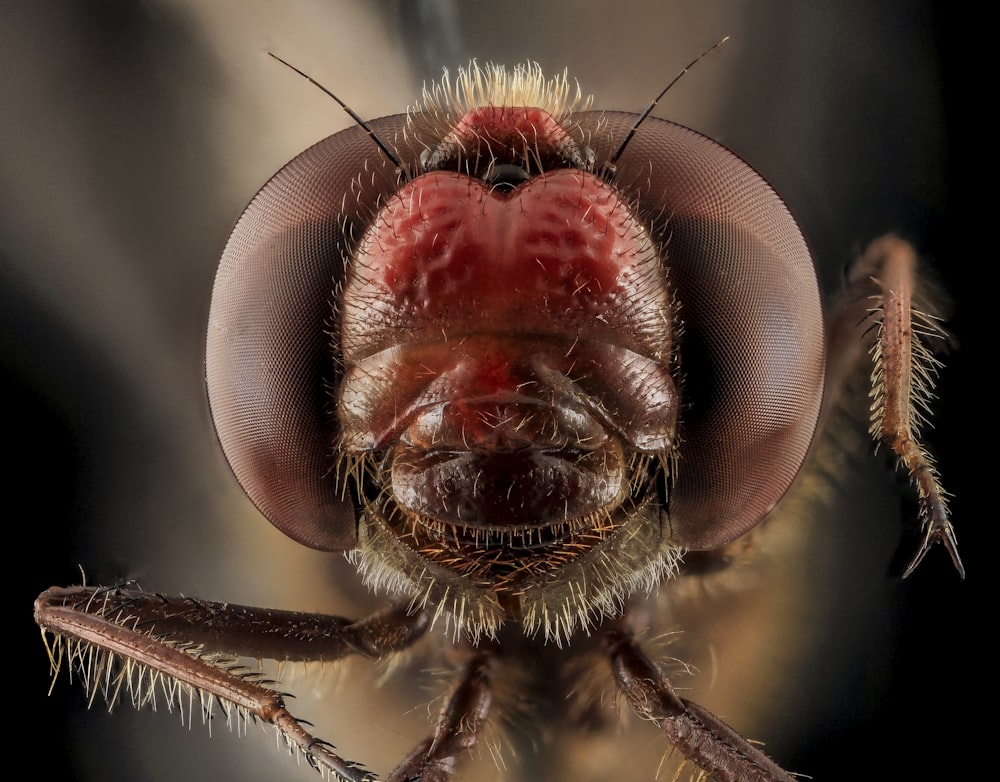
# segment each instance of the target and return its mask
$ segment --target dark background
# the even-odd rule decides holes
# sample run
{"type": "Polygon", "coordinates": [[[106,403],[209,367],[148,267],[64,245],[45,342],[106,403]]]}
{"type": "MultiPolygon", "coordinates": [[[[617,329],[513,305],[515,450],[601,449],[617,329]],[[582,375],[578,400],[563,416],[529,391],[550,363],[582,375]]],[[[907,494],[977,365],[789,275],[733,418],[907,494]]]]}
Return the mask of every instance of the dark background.
{"type": "MultiPolygon", "coordinates": [[[[978,607],[987,573],[979,468],[984,450],[983,368],[972,378],[973,359],[996,353],[983,347],[980,255],[968,242],[973,205],[961,174],[970,169],[976,138],[955,86],[976,74],[963,21],[943,3],[654,2],[584,3],[295,3],[175,2],[5,3],[0,7],[0,362],[8,422],[6,479],[12,546],[8,579],[13,583],[11,648],[28,673],[13,684],[22,716],[12,745],[66,780],[185,778],[310,779],[268,746],[273,739],[214,737],[207,749],[225,771],[214,770],[197,752],[209,743],[204,727],[178,733],[175,716],[85,713],[80,690],[61,681],[47,700],[48,662],[26,613],[35,594],[53,584],[79,583],[79,564],[93,583],[137,578],[149,589],[289,608],[338,611],[328,559],[287,542],[249,509],[217,450],[202,390],[203,335],[215,266],[231,225],[258,186],[303,147],[349,124],[335,105],[265,55],[273,50],[326,84],[367,118],[398,112],[414,101],[422,82],[473,58],[512,63],[535,58],[550,72],[567,67],[601,108],[639,111],[686,62],[726,34],[733,38],[671,91],[656,113],[700,130],[735,150],[770,180],[801,222],[829,287],[866,241],[888,230],[900,231],[927,255],[955,300],[955,348],[941,382],[934,442],[952,505],[969,578],[962,584],[938,550],[907,583],[894,580],[893,543],[883,553],[884,571],[868,588],[889,614],[871,634],[872,655],[856,648],[844,679],[823,685],[841,708],[802,717],[803,728],[779,754],[788,766],[821,780],[961,776],[979,749],[968,710],[984,676],[978,607]]],[[[896,540],[902,516],[891,502],[887,534],[896,540]]],[[[853,530],[846,547],[866,547],[867,535],[853,530]]]]}

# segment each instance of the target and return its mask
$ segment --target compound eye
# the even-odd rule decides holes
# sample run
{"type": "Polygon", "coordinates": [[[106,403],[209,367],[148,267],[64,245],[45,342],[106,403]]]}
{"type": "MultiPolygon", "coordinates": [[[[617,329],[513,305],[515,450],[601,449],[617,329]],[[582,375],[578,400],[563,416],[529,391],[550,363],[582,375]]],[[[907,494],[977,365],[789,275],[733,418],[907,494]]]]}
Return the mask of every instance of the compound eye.
{"type": "MultiPolygon", "coordinates": [[[[371,220],[373,206],[395,190],[396,166],[378,153],[365,130],[355,127],[326,138],[291,161],[264,186],[244,212],[230,238],[219,266],[212,298],[206,356],[206,377],[213,422],[229,463],[249,498],[272,523],[296,541],[320,550],[343,551],[356,546],[357,524],[353,501],[338,478],[334,451],[338,438],[335,416],[330,415],[329,389],[340,373],[330,350],[328,335],[333,292],[344,275],[345,235],[371,220]]],[[[370,122],[379,137],[394,138],[406,125],[405,115],[370,122]]]]}
{"type": "MultiPolygon", "coordinates": [[[[801,467],[815,432],[823,393],[825,348],[821,303],[812,259],[799,228],[781,200],[761,176],[729,151],[693,131],[664,121],[650,119],[643,124],[618,162],[615,182],[642,182],[638,199],[643,212],[664,216],[668,277],[677,292],[683,329],[680,351],[682,411],[679,429],[680,447],[668,503],[670,534],[673,542],[691,549],[711,549],[736,539],[761,521],[784,494],[801,467]]],[[[610,132],[620,135],[633,115],[606,115],[610,132]]]]}

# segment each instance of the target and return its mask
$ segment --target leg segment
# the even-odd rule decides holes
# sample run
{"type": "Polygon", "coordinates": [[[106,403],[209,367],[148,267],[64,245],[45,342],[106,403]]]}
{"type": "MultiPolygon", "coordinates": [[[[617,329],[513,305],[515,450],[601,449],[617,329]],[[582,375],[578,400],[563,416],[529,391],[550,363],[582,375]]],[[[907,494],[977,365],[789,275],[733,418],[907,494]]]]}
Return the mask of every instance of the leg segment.
{"type": "Polygon", "coordinates": [[[440,713],[434,735],[423,742],[398,766],[390,777],[388,782],[446,782],[450,780],[457,760],[475,746],[487,718],[492,699],[490,661],[488,652],[478,650],[472,653],[460,680],[440,713]]]}
{"type": "Polygon", "coordinates": [[[35,601],[35,617],[45,640],[55,675],[66,660],[71,673],[81,676],[92,702],[99,691],[112,706],[124,689],[137,707],[155,703],[159,691],[172,709],[186,700],[191,711],[196,701],[204,714],[216,704],[242,722],[258,719],[275,726],[291,748],[324,774],[350,782],[367,782],[375,777],[358,764],[335,755],[331,745],[311,735],[285,708],[283,695],[268,686],[275,683],[240,664],[232,654],[286,660],[335,660],[355,653],[373,657],[410,646],[426,631],[430,618],[423,612],[409,616],[404,608],[394,608],[354,622],[339,617],[279,611],[161,596],[132,590],[79,587],[49,589],[35,601]],[[226,650],[224,655],[208,649],[226,650]]]}
{"type": "Polygon", "coordinates": [[[697,767],[719,782],[795,782],[794,778],[778,766],[758,748],[704,708],[677,695],[664,675],[642,651],[634,639],[621,629],[612,629],[605,636],[606,649],[618,684],[639,716],[656,723],[663,731],[672,745],[697,767]]]}
{"type": "MultiPolygon", "coordinates": [[[[871,434],[877,443],[883,443],[894,452],[917,490],[923,533],[922,542],[903,575],[911,574],[934,543],[939,542],[944,545],[960,575],[964,578],[964,569],[958,551],[955,533],[950,521],[944,492],[931,456],[920,440],[919,426],[928,423],[928,409],[940,363],[932,353],[931,343],[946,338],[931,298],[922,296],[918,287],[916,252],[909,243],[890,235],[873,241],[851,271],[846,302],[867,302],[867,315],[862,322],[868,336],[873,364],[871,379],[871,434]]],[[[851,307],[846,305],[839,317],[850,316],[851,307]]]]}

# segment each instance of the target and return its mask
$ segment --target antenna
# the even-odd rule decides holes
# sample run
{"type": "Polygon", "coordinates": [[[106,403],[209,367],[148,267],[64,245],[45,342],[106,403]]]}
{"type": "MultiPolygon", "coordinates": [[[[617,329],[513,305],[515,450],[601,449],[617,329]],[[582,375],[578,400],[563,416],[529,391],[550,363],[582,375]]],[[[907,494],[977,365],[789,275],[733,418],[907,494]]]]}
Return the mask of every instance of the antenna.
{"type": "Polygon", "coordinates": [[[338,103],[343,110],[348,114],[355,123],[366,131],[369,136],[382,152],[398,169],[402,169],[401,162],[395,153],[381,139],[365,121],[335,94],[303,71],[271,52],[268,55],[304,78],[338,103]]]}
{"type": "Polygon", "coordinates": [[[642,123],[646,120],[658,103],[671,88],[701,60],[728,41],[731,36],[726,36],[700,54],[683,69],[674,78],[653,100],[645,110],[638,118],[614,154],[606,165],[609,170],[613,170],[618,160],[642,123]]]}

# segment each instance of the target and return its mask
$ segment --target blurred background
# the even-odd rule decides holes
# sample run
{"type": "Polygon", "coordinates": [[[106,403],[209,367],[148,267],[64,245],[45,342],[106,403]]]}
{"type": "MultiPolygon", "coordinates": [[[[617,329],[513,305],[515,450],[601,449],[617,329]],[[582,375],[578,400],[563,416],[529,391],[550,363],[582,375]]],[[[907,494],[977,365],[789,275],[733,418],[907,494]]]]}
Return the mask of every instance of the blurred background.
{"type": "MultiPolygon", "coordinates": [[[[48,699],[48,661],[27,611],[36,594],[52,584],[104,583],[137,579],[146,589],[267,606],[354,614],[375,605],[338,558],[309,551],[284,538],[253,510],[230,475],[212,432],[203,386],[204,333],[216,261],[242,208],[268,177],[302,149],[350,123],[336,104],[266,55],[276,52],[337,93],[365,118],[398,113],[414,102],[422,85],[472,58],[509,64],[536,59],[548,73],[567,68],[600,108],[640,111],[687,62],[726,34],[732,41],[701,63],[662,100],[656,114],[692,127],[733,149],[774,184],[804,228],[828,291],[869,239],[898,230],[929,257],[957,304],[951,327],[958,339],[941,384],[935,443],[970,577],[961,584],[940,550],[905,584],[897,579],[901,519],[913,513],[892,494],[899,487],[880,461],[828,518],[843,553],[838,576],[853,597],[834,611],[818,607],[836,599],[837,579],[828,579],[817,599],[816,621],[834,642],[816,680],[789,683],[798,710],[787,736],[769,738],[769,747],[791,768],[822,780],[961,776],[974,744],[965,712],[979,676],[973,596],[984,593],[983,522],[970,512],[978,488],[968,437],[983,427],[970,371],[981,349],[971,264],[961,228],[972,208],[956,184],[963,160],[961,109],[953,86],[970,71],[956,13],[944,3],[747,1],[481,2],[174,0],[67,2],[0,2],[0,365],[10,445],[4,472],[17,553],[8,577],[13,583],[13,654],[29,671],[14,687],[30,758],[64,780],[313,779],[313,771],[294,768],[267,733],[242,739],[179,726],[176,715],[87,710],[81,690],[61,679],[48,699]]],[[[352,667],[340,675],[323,672],[292,685],[306,708],[332,691],[357,736],[321,732],[353,756],[387,769],[393,760],[354,749],[374,732],[377,745],[411,746],[427,727],[422,706],[403,728],[366,715],[371,670],[352,667]]]]}

